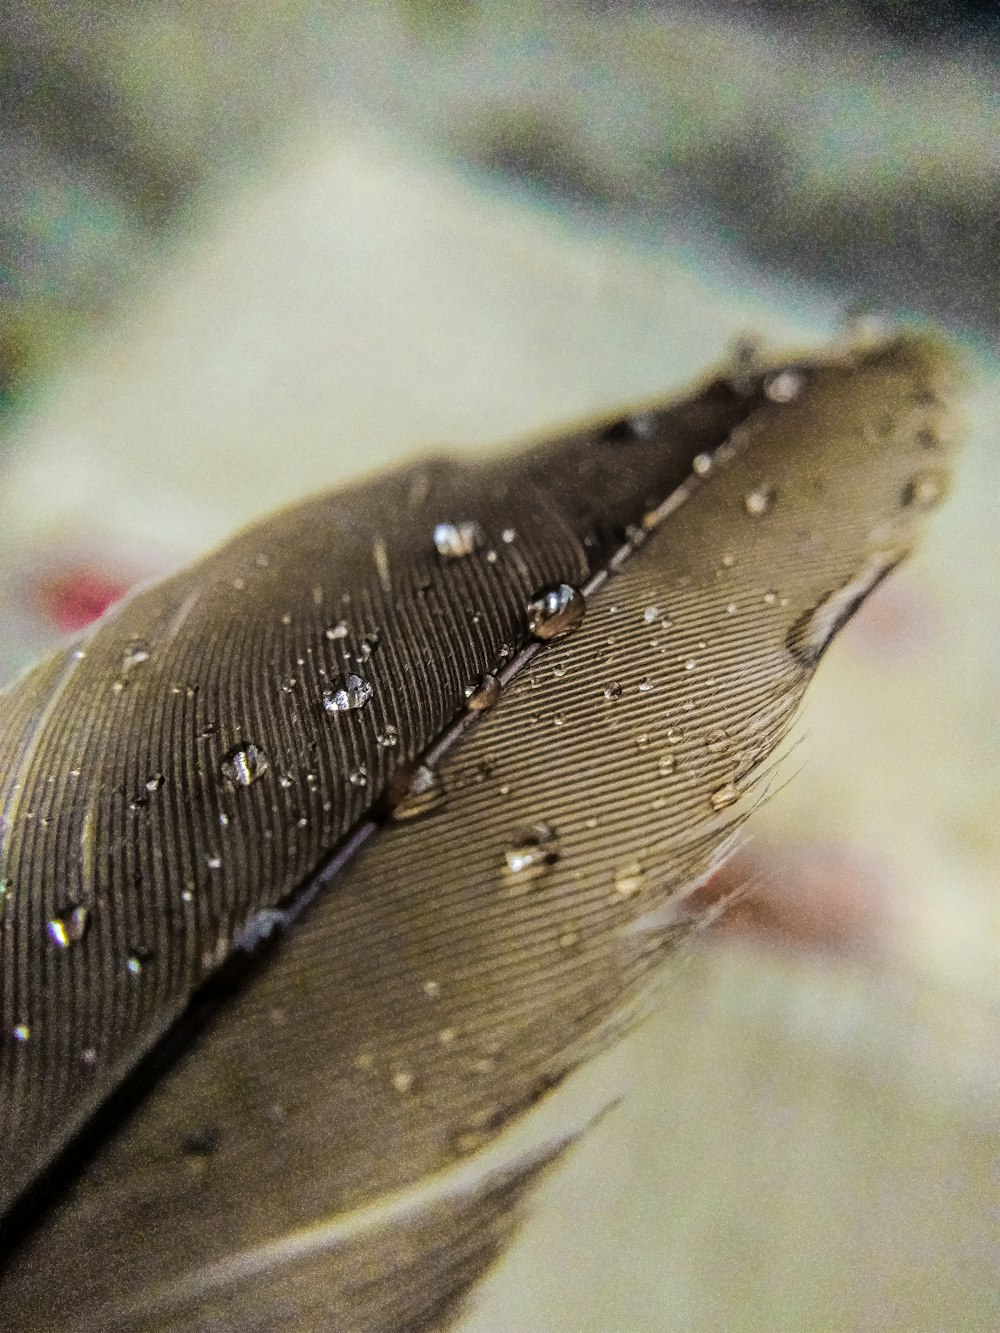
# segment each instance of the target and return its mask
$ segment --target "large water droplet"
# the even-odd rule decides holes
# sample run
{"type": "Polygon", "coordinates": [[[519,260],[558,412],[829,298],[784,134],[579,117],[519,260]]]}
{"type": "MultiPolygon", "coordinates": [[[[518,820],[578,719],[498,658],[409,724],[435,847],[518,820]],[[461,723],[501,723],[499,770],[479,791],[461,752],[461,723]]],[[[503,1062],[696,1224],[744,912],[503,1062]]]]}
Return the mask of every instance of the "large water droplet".
{"type": "Polygon", "coordinates": [[[902,496],[902,504],[906,507],[925,509],[931,508],[939,502],[944,494],[946,482],[944,474],[937,471],[928,470],[919,472],[910,480],[904,488],[902,496]]]}
{"type": "Polygon", "coordinates": [[[732,805],[738,800],[739,794],[738,790],[734,783],[730,781],[711,792],[710,802],[714,810],[720,811],[732,805]]]}
{"type": "Polygon", "coordinates": [[[445,558],[460,558],[473,554],[483,542],[483,533],[478,523],[469,519],[455,523],[443,522],[436,525],[433,532],[433,541],[438,554],[445,558]]]}
{"type": "Polygon", "coordinates": [[[233,749],[225,756],[221,765],[221,773],[233,787],[248,787],[268,771],[268,762],[262,750],[251,743],[233,749]]]}
{"type": "Polygon", "coordinates": [[[759,517],[766,513],[773,505],[776,495],[774,487],[757,487],[745,494],[744,505],[747,513],[753,517],[759,517]]]}
{"type": "Polygon", "coordinates": [[[516,843],[505,851],[505,870],[509,877],[524,885],[537,878],[559,859],[559,837],[547,821],[540,821],[523,833],[516,843]]]}
{"type": "Polygon", "coordinates": [[[483,711],[492,707],[500,700],[502,689],[499,678],[493,674],[486,674],[477,688],[472,692],[467,701],[468,708],[473,711],[483,711]]]}
{"type": "Polygon", "coordinates": [[[801,392],[805,385],[805,376],[801,371],[793,368],[784,368],[765,380],[764,389],[765,396],[771,401],[777,403],[787,403],[794,400],[801,392]]]}
{"type": "Polygon", "coordinates": [[[583,619],[586,609],[585,600],[580,590],[565,582],[541,590],[528,602],[529,629],[538,640],[549,641],[563,637],[576,628],[583,619]]]}
{"type": "Polygon", "coordinates": [[[392,818],[398,821],[409,820],[423,815],[431,811],[441,804],[445,798],[446,792],[440,777],[436,770],[422,764],[416,770],[411,780],[408,790],[392,809],[392,818]]]}
{"type": "Polygon", "coordinates": [[[66,948],[82,939],[86,933],[90,922],[90,913],[88,907],[81,905],[69,905],[48,921],[47,929],[50,939],[58,948],[66,948]]]}
{"type": "Polygon", "coordinates": [[[372,685],[354,673],[347,676],[346,684],[335,690],[328,690],[323,692],[323,704],[326,711],[332,713],[360,709],[372,698],[372,685]]]}
{"type": "Polygon", "coordinates": [[[639,892],[643,885],[645,872],[641,864],[637,861],[630,861],[616,870],[614,878],[614,889],[616,894],[622,897],[629,897],[639,892]]]}
{"type": "Polygon", "coordinates": [[[603,697],[610,701],[616,700],[622,696],[623,688],[619,682],[612,682],[603,690],[603,697]]]}

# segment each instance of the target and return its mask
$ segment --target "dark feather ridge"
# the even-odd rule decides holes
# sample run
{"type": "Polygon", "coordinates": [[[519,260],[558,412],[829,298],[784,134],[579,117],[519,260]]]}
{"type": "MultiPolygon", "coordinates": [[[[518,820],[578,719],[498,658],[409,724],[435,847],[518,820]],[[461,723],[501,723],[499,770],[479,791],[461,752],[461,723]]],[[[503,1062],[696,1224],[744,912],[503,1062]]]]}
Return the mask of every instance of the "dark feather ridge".
{"type": "Polygon", "coordinates": [[[132,599],[80,646],[43,664],[0,697],[0,878],[5,884],[0,1063],[1,1206],[13,1209],[0,1294],[7,1328],[267,1328],[406,1329],[435,1326],[500,1248],[524,1190],[562,1142],[489,1169],[489,1145],[616,1030],[696,918],[684,894],[710,870],[758,796],[811,672],[833,634],[910,547],[925,513],[945,492],[949,449],[942,427],[953,368],[935,344],[909,338],[731,383],[715,381],[690,400],[484,464],[430,463],[299,506],[247,532],[191,570],[132,599]],[[430,1182],[444,1192],[386,1231],[343,1222],[430,1182]],[[530,608],[540,589],[573,588],[565,638],[550,639],[530,608]],[[64,1146],[124,1084],[131,1109],[99,1128],[90,1157],[64,1146]],[[251,966],[226,989],[204,987],[262,940],[251,966]],[[42,1177],[50,1205],[14,1204],[42,1177]],[[171,1060],[143,1058],[172,1032],[171,1060]]]}

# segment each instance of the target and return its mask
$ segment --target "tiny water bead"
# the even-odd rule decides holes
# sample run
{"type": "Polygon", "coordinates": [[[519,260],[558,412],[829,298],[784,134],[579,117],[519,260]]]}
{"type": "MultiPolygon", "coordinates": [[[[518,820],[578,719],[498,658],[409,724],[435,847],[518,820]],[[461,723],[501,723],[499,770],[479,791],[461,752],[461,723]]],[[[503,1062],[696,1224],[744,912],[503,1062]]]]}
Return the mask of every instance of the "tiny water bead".
{"type": "Polygon", "coordinates": [[[755,488],[745,494],[744,505],[747,513],[752,517],[760,517],[769,511],[773,506],[776,496],[775,488],[763,486],[755,488]]]}
{"type": "Polygon", "coordinates": [[[438,523],[433,530],[433,543],[439,555],[444,558],[460,558],[473,554],[483,543],[483,533],[478,523],[469,519],[455,523],[451,522],[438,523]]]}
{"type": "Polygon", "coordinates": [[[30,1025],[26,1023],[18,1023],[12,1027],[12,1034],[14,1039],[20,1043],[25,1043],[30,1039],[31,1033],[30,1025]]]}
{"type": "Polygon", "coordinates": [[[122,670],[126,673],[132,670],[148,660],[150,655],[146,643],[137,641],[129,645],[123,656],[122,663],[122,670]]]}
{"type": "Polygon", "coordinates": [[[564,637],[579,625],[585,615],[586,605],[583,595],[579,589],[567,583],[562,583],[539,590],[528,603],[529,630],[540,641],[550,641],[564,637]]]}
{"type": "Polygon", "coordinates": [[[695,474],[700,477],[706,477],[712,471],[713,463],[713,458],[711,454],[703,452],[696,455],[692,461],[692,469],[695,474]]]}
{"type": "Polygon", "coordinates": [[[90,913],[88,907],[76,904],[68,906],[50,919],[47,924],[47,931],[50,939],[58,948],[66,948],[84,938],[90,923],[90,913]]]}
{"type": "Polygon", "coordinates": [[[559,841],[555,829],[546,821],[540,821],[522,833],[518,840],[506,849],[504,867],[509,877],[521,882],[534,880],[559,859],[559,841]]]}
{"type": "Polygon", "coordinates": [[[323,691],[323,705],[326,712],[337,713],[359,709],[365,706],[371,698],[373,693],[371,684],[352,672],[348,676],[344,685],[334,690],[323,691]]]}
{"type": "Polygon", "coordinates": [[[611,701],[621,698],[623,691],[623,686],[618,682],[611,682],[603,691],[603,697],[607,700],[611,701]]]}
{"type": "Polygon", "coordinates": [[[226,755],[221,765],[221,771],[224,778],[235,788],[249,787],[268,771],[268,762],[262,750],[254,744],[249,743],[233,750],[226,755]]]}
{"type": "Polygon", "coordinates": [[[362,764],[351,769],[348,774],[348,779],[351,785],[360,788],[366,787],[368,780],[368,775],[366,766],[362,764]]]}

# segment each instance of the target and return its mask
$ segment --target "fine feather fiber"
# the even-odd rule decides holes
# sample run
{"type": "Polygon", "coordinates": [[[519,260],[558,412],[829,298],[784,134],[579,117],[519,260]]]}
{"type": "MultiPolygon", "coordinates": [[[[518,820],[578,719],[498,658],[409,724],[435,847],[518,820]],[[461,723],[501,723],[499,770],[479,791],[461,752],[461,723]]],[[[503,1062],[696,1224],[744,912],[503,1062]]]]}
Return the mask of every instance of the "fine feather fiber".
{"type": "Polygon", "coordinates": [[[564,1078],[629,1024],[666,961],[707,910],[693,894],[774,779],[774,765],[806,684],[832,635],[902,558],[948,484],[951,360],[934,342],[910,337],[705,387],[692,399],[476,467],[431,463],[301,506],[249,530],[192,570],[133,598],[81,645],[37,668],[0,697],[4,920],[0,1110],[8,1229],[0,1292],[5,1329],[413,1329],[442,1327],[514,1229],[525,1192],[581,1127],[504,1157],[506,1137],[564,1078]],[[538,589],[564,583],[578,590],[556,639],[527,610],[538,589]]]}

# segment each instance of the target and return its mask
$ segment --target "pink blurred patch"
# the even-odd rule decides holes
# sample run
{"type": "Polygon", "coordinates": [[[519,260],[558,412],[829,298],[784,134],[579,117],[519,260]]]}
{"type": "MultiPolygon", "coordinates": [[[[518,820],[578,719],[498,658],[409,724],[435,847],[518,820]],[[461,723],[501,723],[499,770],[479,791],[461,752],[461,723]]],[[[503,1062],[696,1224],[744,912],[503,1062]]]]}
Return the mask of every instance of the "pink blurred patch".
{"type": "Polygon", "coordinates": [[[909,659],[926,649],[933,639],[933,603],[922,587],[908,578],[904,570],[883,583],[865,602],[843,631],[844,642],[867,655],[888,659],[909,659]]]}
{"type": "Polygon", "coordinates": [[[111,606],[122,598],[128,590],[129,584],[121,579],[112,577],[90,567],[81,566],[63,570],[48,575],[32,589],[31,599],[37,611],[44,615],[61,632],[72,632],[80,630],[97,620],[111,606]]]}
{"type": "Polygon", "coordinates": [[[810,952],[827,955],[890,953],[899,923],[900,899],[891,873],[875,856],[836,846],[806,845],[791,848],[746,850],[728,862],[692,896],[695,904],[706,907],[734,893],[738,894],[713,927],[708,938],[743,937],[791,951],[810,952]]]}

